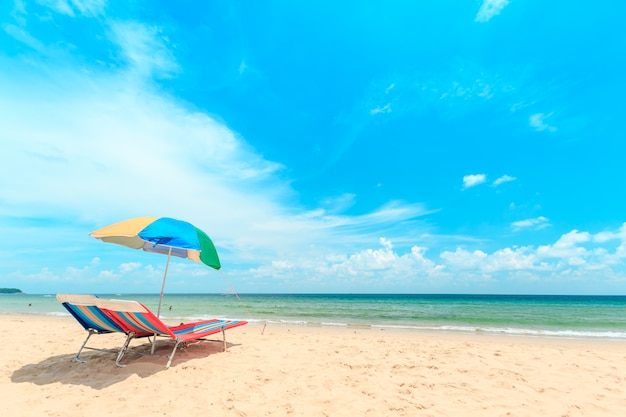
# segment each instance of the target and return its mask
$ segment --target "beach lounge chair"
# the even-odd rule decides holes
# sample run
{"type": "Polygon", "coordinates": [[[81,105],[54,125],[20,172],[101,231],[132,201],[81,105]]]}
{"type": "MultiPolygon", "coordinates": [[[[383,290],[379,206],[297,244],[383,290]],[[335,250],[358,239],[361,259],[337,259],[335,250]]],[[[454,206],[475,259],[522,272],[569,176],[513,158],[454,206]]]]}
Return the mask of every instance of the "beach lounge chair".
{"type": "MultiPolygon", "coordinates": [[[[86,361],[80,359],[79,356],[84,348],[93,350],[111,352],[118,352],[112,350],[95,348],[85,346],[92,335],[108,334],[113,332],[126,333],[123,329],[96,305],[96,301],[100,299],[92,295],[64,294],[57,294],[56,298],[81,325],[88,333],[88,334],[75,356],[75,362],[85,363],[86,361]]],[[[142,336],[150,336],[153,334],[144,334],[142,336]]]]}
{"type": "MultiPolygon", "coordinates": [[[[166,368],[170,366],[176,350],[181,343],[185,345],[190,342],[201,340],[207,336],[222,332],[224,352],[227,348],[225,334],[225,330],[247,324],[244,320],[221,320],[215,319],[173,326],[169,326],[164,323],[145,306],[137,301],[97,299],[96,305],[121,328],[127,335],[126,341],[120,350],[116,362],[116,366],[125,366],[120,363],[128,349],[131,341],[139,335],[152,334],[169,338],[174,341],[174,346],[168,357],[166,368]]],[[[155,336],[152,348],[153,354],[156,341],[155,336]]]]}

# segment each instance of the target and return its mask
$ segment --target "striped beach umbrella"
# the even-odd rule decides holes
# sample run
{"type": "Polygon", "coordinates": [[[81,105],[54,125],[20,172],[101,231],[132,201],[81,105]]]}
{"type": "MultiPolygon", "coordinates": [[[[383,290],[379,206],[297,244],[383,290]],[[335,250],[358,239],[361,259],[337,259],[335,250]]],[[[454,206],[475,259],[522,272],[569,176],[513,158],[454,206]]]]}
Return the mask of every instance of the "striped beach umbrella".
{"type": "Polygon", "coordinates": [[[104,242],[117,244],[134,249],[141,249],[148,252],[153,252],[168,255],[163,279],[157,315],[159,317],[170,258],[175,256],[204,264],[219,271],[221,266],[215,246],[206,233],[189,223],[184,221],[165,217],[160,218],[154,217],[140,217],[126,220],[106,226],[90,233],[89,235],[104,242]]]}

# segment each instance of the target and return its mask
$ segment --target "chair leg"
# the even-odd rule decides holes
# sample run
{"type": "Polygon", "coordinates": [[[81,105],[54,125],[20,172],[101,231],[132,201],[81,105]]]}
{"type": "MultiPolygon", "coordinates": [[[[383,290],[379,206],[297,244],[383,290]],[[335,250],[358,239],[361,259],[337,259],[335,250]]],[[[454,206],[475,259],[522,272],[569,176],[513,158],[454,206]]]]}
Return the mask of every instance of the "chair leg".
{"type": "Polygon", "coordinates": [[[131,341],[135,336],[135,334],[131,332],[127,336],[126,340],[119,352],[115,363],[117,367],[126,367],[126,365],[124,365],[120,364],[120,362],[126,352],[131,341]]]}
{"type": "Polygon", "coordinates": [[[228,349],[227,348],[226,338],[225,333],[226,335],[225,330],[223,326],[221,329],[223,337],[223,350],[224,352],[228,349]]]}
{"type": "Polygon", "coordinates": [[[79,363],[86,363],[86,361],[84,360],[79,359],[79,356],[82,351],[83,350],[92,334],[96,333],[95,332],[95,331],[91,329],[88,331],[88,335],[87,337],[84,341],[80,348],[75,356],[75,361],[79,363]]]}
{"type": "Polygon", "coordinates": [[[180,340],[176,340],[175,345],[168,359],[168,361],[166,365],[166,369],[170,367],[171,363],[177,348],[180,342],[180,340]]]}

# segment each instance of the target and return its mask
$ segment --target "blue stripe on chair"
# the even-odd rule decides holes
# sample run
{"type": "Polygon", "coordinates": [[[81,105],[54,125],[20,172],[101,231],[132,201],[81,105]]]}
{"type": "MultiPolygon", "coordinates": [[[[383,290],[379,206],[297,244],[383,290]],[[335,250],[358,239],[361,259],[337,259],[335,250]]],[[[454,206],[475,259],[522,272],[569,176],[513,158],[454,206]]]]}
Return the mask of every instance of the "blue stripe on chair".
{"type": "Polygon", "coordinates": [[[228,321],[222,320],[217,320],[219,321],[215,322],[203,324],[198,325],[193,327],[193,331],[196,332],[203,332],[215,329],[219,329],[228,321]]]}
{"type": "Polygon", "coordinates": [[[123,330],[97,307],[93,306],[76,306],[81,315],[81,319],[82,318],[89,323],[96,329],[104,329],[108,331],[112,331],[123,332],[123,330]]]}
{"type": "Polygon", "coordinates": [[[86,330],[92,329],[102,333],[115,332],[124,332],[121,328],[109,318],[98,308],[94,306],[80,306],[65,302],[66,303],[61,303],[86,330]]]}
{"type": "Polygon", "coordinates": [[[176,335],[205,332],[216,329],[221,329],[223,321],[218,321],[220,322],[215,322],[203,324],[183,329],[173,330],[173,333],[176,335]]]}

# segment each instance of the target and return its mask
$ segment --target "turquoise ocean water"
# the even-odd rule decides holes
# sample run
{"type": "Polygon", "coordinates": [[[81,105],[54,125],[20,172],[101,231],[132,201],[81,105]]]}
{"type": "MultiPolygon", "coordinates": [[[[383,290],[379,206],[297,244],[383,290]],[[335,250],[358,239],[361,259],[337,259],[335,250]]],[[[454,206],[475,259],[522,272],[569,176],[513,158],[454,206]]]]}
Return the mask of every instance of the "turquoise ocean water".
{"type": "MultiPolygon", "coordinates": [[[[246,319],[253,322],[315,326],[370,326],[376,328],[389,328],[486,333],[553,337],[596,338],[626,340],[626,296],[482,295],[406,295],[274,294],[165,294],[161,315],[164,319],[185,321],[217,317],[246,319]]],[[[22,294],[0,294],[0,314],[68,315],[53,294],[36,295],[22,294]]],[[[104,298],[131,299],[142,302],[157,313],[159,294],[97,294],[104,298]]]]}

